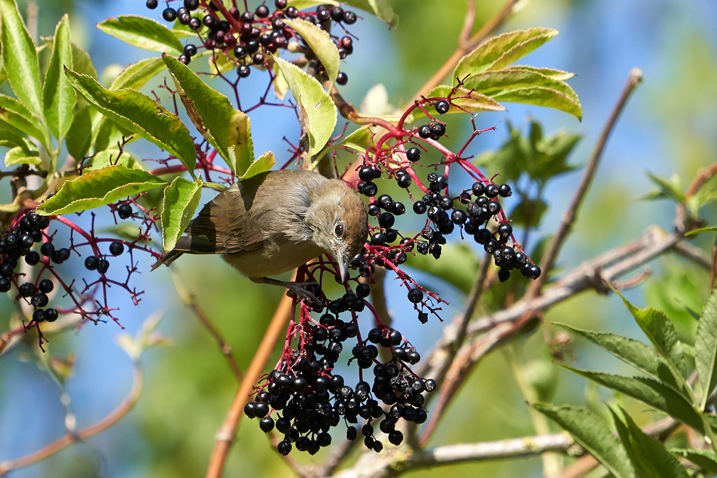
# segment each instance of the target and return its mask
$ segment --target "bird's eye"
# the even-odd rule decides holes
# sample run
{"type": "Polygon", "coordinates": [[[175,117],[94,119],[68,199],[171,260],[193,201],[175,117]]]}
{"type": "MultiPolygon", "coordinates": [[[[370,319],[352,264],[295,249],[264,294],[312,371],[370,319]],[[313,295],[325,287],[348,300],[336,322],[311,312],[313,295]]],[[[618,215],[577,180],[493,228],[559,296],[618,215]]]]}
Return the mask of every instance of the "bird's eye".
{"type": "Polygon", "coordinates": [[[337,237],[341,237],[343,235],[344,231],[344,227],[342,224],[338,224],[335,228],[335,234],[337,237]]]}

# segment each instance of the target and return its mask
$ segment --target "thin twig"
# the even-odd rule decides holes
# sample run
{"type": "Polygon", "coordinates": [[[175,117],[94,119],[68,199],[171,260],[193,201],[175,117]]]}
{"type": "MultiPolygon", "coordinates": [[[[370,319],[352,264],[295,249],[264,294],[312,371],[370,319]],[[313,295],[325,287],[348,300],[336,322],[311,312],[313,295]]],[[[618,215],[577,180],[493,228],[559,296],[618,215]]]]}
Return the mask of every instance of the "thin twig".
{"type": "Polygon", "coordinates": [[[101,420],[81,430],[75,434],[67,434],[50,444],[32,453],[16,459],[0,463],[0,477],[15,469],[27,466],[47,458],[55,454],[69,446],[87,439],[111,427],[127,414],[135,405],[141,393],[143,380],[143,375],[140,363],[135,361],[133,375],[133,384],[130,392],[120,405],[114,409],[111,413],[101,420]]]}
{"type": "Polygon", "coordinates": [[[678,254],[702,267],[708,271],[712,268],[712,260],[708,254],[701,249],[685,241],[679,241],[672,249],[678,254]]]}
{"type": "Polygon", "coordinates": [[[642,73],[640,69],[634,67],[628,75],[628,79],[600,134],[587,165],[585,171],[568,210],[564,213],[561,224],[552,241],[548,250],[540,264],[542,275],[532,284],[526,294],[529,298],[540,294],[559,255],[561,249],[577,218],[577,214],[589,189],[608,139],[618,118],[623,110],[629,97],[642,80],[642,73]]]}
{"type": "Polygon", "coordinates": [[[400,447],[385,454],[367,454],[352,468],[341,472],[334,476],[338,478],[384,478],[395,475],[398,469],[402,473],[413,469],[433,467],[457,463],[516,458],[533,456],[548,452],[561,452],[566,453],[575,443],[569,434],[563,433],[469,444],[460,444],[440,446],[411,454],[407,454],[400,447]]]}
{"type": "Polygon", "coordinates": [[[702,186],[717,173],[717,161],[711,165],[707,167],[700,170],[695,178],[691,184],[684,195],[688,198],[692,196],[697,193],[702,186]]]}
{"type": "MultiPolygon", "coordinates": [[[[508,0],[500,11],[490,20],[474,35],[466,42],[461,35],[458,48],[453,53],[428,81],[422,86],[411,101],[412,102],[420,99],[441,83],[446,76],[451,73],[462,57],[469,53],[479,45],[484,39],[502,26],[509,17],[512,12],[514,7],[518,0],[508,0]]],[[[467,15],[470,15],[470,9],[471,3],[469,2],[467,15]]],[[[465,29],[465,23],[463,28],[465,29]]]]}
{"type": "Polygon", "coordinates": [[[217,435],[205,478],[220,478],[231,446],[235,440],[237,428],[252,389],[254,385],[258,380],[286,324],[287,319],[293,306],[293,299],[284,294],[275,312],[271,322],[241,383],[223,423],[217,435]]]}
{"type": "Polygon", "coordinates": [[[232,372],[239,383],[243,380],[243,375],[232,352],[232,346],[226,342],[222,334],[204,312],[199,305],[195,294],[187,292],[182,285],[177,274],[174,270],[170,270],[170,275],[175,286],[177,293],[180,298],[192,311],[199,320],[202,325],[206,328],[216,341],[220,351],[225,358],[232,372]]]}

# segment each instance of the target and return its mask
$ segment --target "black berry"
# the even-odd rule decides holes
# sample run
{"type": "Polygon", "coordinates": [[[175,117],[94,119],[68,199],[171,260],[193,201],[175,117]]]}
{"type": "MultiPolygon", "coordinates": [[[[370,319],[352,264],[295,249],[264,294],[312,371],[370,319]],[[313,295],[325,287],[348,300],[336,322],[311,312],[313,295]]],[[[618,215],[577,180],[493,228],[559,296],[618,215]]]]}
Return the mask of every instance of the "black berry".
{"type": "Polygon", "coordinates": [[[410,147],[406,152],[406,156],[409,161],[414,162],[415,162],[421,159],[421,151],[416,147],[410,147]]]}
{"type": "Polygon", "coordinates": [[[169,7],[162,12],[162,16],[165,21],[170,22],[174,21],[175,20],[177,16],[177,12],[173,8],[169,7]]]}
{"type": "Polygon", "coordinates": [[[130,205],[126,204],[121,204],[117,209],[118,215],[121,219],[125,219],[129,218],[132,214],[132,208],[130,205]]]}
{"type": "Polygon", "coordinates": [[[114,256],[118,256],[121,255],[124,251],[124,245],[120,242],[116,241],[111,243],[109,249],[110,253],[114,256]]]}
{"type": "Polygon", "coordinates": [[[436,110],[439,114],[444,114],[448,112],[450,107],[449,103],[445,100],[441,100],[437,102],[435,106],[436,110]]]}

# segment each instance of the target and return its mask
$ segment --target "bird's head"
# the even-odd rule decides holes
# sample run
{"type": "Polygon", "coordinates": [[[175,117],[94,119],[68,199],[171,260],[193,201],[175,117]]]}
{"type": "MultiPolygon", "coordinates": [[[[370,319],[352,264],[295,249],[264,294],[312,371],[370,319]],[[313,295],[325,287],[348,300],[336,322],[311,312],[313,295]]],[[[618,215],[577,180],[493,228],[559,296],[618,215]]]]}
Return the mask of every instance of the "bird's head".
{"type": "Polygon", "coordinates": [[[326,182],[312,192],[312,202],[307,211],[306,222],[313,232],[313,242],[333,256],[339,265],[341,277],[344,282],[348,277],[348,265],[350,260],[361,251],[368,235],[368,218],[367,209],[364,203],[353,190],[342,181],[334,179],[326,182]]]}

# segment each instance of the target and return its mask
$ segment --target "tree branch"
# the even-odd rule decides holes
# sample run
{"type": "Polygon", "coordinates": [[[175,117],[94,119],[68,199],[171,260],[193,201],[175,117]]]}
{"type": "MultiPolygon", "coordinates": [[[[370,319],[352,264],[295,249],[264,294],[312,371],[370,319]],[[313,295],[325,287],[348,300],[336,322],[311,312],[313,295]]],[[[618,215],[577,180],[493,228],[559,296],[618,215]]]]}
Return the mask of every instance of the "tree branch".
{"type": "Polygon", "coordinates": [[[223,423],[218,433],[205,477],[210,478],[220,478],[230,449],[235,439],[238,425],[243,413],[243,409],[248,400],[253,387],[260,377],[277,341],[281,334],[294,304],[292,298],[284,295],[279,304],[255,355],[241,383],[223,423]]]}
{"type": "Polygon", "coordinates": [[[47,458],[55,454],[69,446],[81,441],[85,440],[106,430],[114,425],[132,409],[138,400],[141,393],[143,381],[143,375],[140,363],[135,362],[133,374],[133,384],[129,394],[120,405],[102,420],[81,430],[75,434],[66,433],[63,437],[37,451],[16,459],[0,463],[0,476],[3,476],[12,470],[30,465],[47,458]]]}
{"type": "Polygon", "coordinates": [[[552,241],[549,248],[540,264],[542,274],[529,288],[526,294],[529,298],[540,294],[542,288],[547,281],[550,272],[554,266],[561,249],[577,218],[577,214],[589,189],[608,139],[615,125],[631,94],[642,80],[642,73],[640,69],[634,67],[630,72],[626,83],[596,143],[574,197],[568,209],[564,214],[561,224],[552,241]]]}

